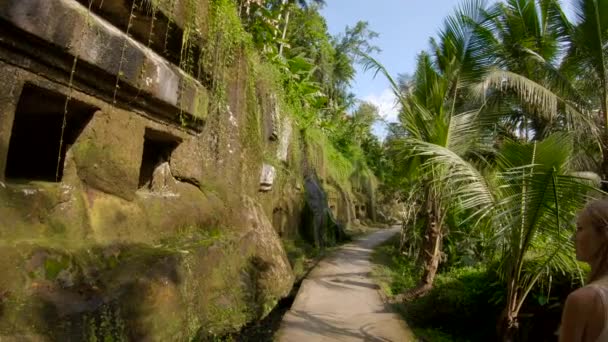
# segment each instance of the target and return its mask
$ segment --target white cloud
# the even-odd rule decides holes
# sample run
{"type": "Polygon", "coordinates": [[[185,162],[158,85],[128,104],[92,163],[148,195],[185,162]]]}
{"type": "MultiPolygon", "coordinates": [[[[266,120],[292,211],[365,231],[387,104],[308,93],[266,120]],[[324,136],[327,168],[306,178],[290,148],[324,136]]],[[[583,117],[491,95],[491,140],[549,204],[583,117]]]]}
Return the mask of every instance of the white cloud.
{"type": "Polygon", "coordinates": [[[373,93],[364,97],[363,101],[369,102],[377,106],[379,110],[379,114],[381,117],[389,122],[397,122],[398,108],[396,98],[391,89],[387,88],[379,94],[373,93]]]}

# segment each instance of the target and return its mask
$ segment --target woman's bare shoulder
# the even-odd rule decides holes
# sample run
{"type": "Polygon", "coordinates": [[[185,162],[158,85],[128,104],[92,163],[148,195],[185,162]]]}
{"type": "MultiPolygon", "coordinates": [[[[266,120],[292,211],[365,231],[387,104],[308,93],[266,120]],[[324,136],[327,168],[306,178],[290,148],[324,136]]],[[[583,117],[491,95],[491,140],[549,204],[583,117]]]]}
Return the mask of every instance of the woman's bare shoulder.
{"type": "Polygon", "coordinates": [[[603,291],[608,291],[608,287],[601,285],[589,285],[578,289],[573,292],[567,297],[562,317],[563,337],[560,333],[560,341],[596,341],[604,329],[605,319],[606,315],[603,302],[603,291]]]}
{"type": "Polygon", "coordinates": [[[568,295],[566,302],[566,307],[577,308],[581,309],[584,311],[595,308],[597,304],[600,299],[600,295],[598,294],[598,290],[590,286],[584,286],[574,291],[568,295]]]}

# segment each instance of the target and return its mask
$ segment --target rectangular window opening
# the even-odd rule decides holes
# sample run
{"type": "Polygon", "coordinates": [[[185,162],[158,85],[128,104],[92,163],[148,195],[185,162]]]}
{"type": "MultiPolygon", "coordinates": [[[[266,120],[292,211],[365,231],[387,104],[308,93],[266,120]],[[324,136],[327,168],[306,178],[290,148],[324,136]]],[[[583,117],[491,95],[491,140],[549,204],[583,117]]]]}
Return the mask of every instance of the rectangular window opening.
{"type": "Polygon", "coordinates": [[[164,163],[170,161],[171,155],[178,145],[181,143],[181,139],[162,131],[146,128],[144,136],[144,142],[142,158],[139,177],[139,189],[152,189],[154,174],[156,169],[164,163]]]}
{"type": "Polygon", "coordinates": [[[63,176],[63,169],[67,150],[72,146],[94,115],[100,109],[74,99],[70,99],[66,106],[67,97],[62,94],[27,83],[23,87],[16,111],[10,139],[5,174],[7,180],[60,182],[63,176]]]}

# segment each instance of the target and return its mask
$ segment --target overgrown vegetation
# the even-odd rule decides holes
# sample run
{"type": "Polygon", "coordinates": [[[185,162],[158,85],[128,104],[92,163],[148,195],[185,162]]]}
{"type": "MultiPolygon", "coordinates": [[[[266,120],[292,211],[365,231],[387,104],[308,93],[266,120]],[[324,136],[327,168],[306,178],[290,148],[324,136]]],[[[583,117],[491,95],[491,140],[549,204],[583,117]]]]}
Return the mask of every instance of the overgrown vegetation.
{"type": "Polygon", "coordinates": [[[357,53],[361,51],[372,52],[377,50],[370,41],[378,34],[369,30],[366,22],[359,22],[353,27],[347,27],[344,34],[334,37],[329,34],[324,18],[319,14],[319,6],[323,5],[322,1],[305,2],[279,1],[252,1],[244,0],[239,2],[239,13],[257,51],[261,52],[264,62],[277,70],[275,83],[285,91],[276,95],[282,113],[292,115],[305,140],[306,154],[309,164],[320,177],[336,183],[345,191],[351,192],[353,187],[352,181],[365,178],[368,183],[374,182],[361,142],[378,139],[371,134],[371,127],[377,117],[377,110],[368,104],[362,104],[360,108],[366,108],[366,115],[357,115],[357,101],[349,91],[349,87],[355,75],[354,64],[360,61],[357,53]],[[350,134],[354,128],[358,134],[350,134]]]}
{"type": "MultiPolygon", "coordinates": [[[[458,264],[445,265],[435,280],[433,288],[424,296],[405,303],[398,300],[400,294],[416,285],[422,271],[411,258],[405,258],[399,247],[399,238],[394,238],[376,249],[373,256],[374,268],[373,275],[380,284],[384,292],[393,302],[393,308],[403,315],[418,337],[427,341],[484,341],[497,340],[496,320],[505,305],[505,284],[499,275],[497,262],[488,265],[479,263],[473,266],[458,264]]],[[[529,295],[529,299],[522,310],[521,329],[517,338],[524,340],[550,340],[557,328],[561,312],[560,301],[574,288],[580,285],[577,274],[555,273],[551,280],[547,279],[536,284],[529,295]]]]}
{"type": "Polygon", "coordinates": [[[294,240],[284,240],[283,245],[294,273],[296,280],[301,279],[312,266],[317,258],[321,255],[319,250],[315,248],[309,243],[300,239],[296,239],[294,240]]]}
{"type": "MultiPolygon", "coordinates": [[[[357,105],[348,90],[353,77],[357,50],[374,51],[369,42],[374,36],[364,23],[359,23],[339,37],[331,37],[316,4],[288,1],[178,0],[137,0],[112,3],[90,0],[87,13],[104,13],[104,5],[111,12],[127,9],[128,17],[118,12],[110,19],[124,23],[112,23],[128,35],[142,42],[185,72],[176,107],[185,112],[184,100],[195,97],[194,106],[208,107],[200,117],[177,113],[182,125],[187,126],[190,119],[205,120],[215,145],[209,149],[220,154],[229,134],[237,135],[244,147],[240,154],[251,153],[248,160],[265,161],[276,165],[282,181],[289,175],[302,184],[300,171],[302,160],[310,160],[308,175],[319,175],[328,184],[336,184],[346,193],[375,191],[375,181],[358,140],[361,135],[373,140],[370,130],[373,120],[357,120],[358,115],[349,115],[357,105]],[[294,130],[288,162],[277,161],[276,146],[267,142],[265,122],[270,108],[263,107],[262,98],[275,98],[277,117],[272,117],[273,125],[293,124],[294,130]],[[348,137],[345,133],[350,127],[357,128],[357,137],[348,137]],[[141,27],[150,24],[149,37],[142,37],[141,27]],[[187,93],[195,86],[205,88],[203,93],[187,93]],[[167,27],[165,32],[158,32],[154,25],[167,27]],[[227,130],[226,117],[235,130],[227,130]],[[269,84],[267,89],[260,90],[262,82],[269,84]]],[[[58,258],[48,257],[35,280],[60,283],[82,281],[84,290],[100,298],[107,293],[113,294],[106,307],[100,307],[97,314],[78,319],[78,330],[83,326],[91,340],[121,340],[136,333],[120,318],[129,317],[145,319],[154,330],[149,334],[175,334],[170,338],[184,340],[211,339],[239,329],[246,323],[266,316],[277,303],[277,298],[266,297],[258,282],[267,265],[256,259],[250,259],[236,237],[227,233],[228,228],[187,226],[168,237],[134,245],[109,246],[90,252],[87,246],[57,251],[58,258]],[[144,305],[155,291],[164,291],[157,296],[168,303],[157,304],[168,313],[163,315],[144,305]],[[155,287],[157,282],[169,289],[155,287]],[[196,274],[206,274],[204,280],[196,274]]],[[[300,278],[320,251],[300,240],[284,242],[296,275],[300,278]]],[[[112,97],[113,106],[125,100],[121,93],[139,82],[130,82],[126,68],[131,64],[126,38],[122,44],[112,97]]],[[[211,181],[200,186],[204,191],[228,202],[226,192],[211,181]]],[[[69,88],[77,70],[80,57],[74,56],[69,88]]],[[[63,130],[68,116],[69,95],[65,104],[63,130]]],[[[146,77],[143,66],[137,77],[146,77]]],[[[10,303],[15,310],[21,310],[17,304],[10,303]]],[[[137,96],[144,93],[147,89],[139,89],[137,96]]]]}
{"type": "MultiPolygon", "coordinates": [[[[606,98],[602,91],[606,77],[605,48],[608,38],[608,1],[574,0],[575,18],[568,18],[557,0],[506,0],[493,4],[474,0],[466,1],[446,20],[437,37],[430,40],[430,49],[420,53],[415,74],[394,80],[379,62],[364,54],[368,67],[388,77],[401,106],[399,122],[392,127],[384,147],[390,158],[384,159],[384,192],[404,226],[399,249],[408,255],[395,254],[397,258],[410,258],[414,264],[406,271],[419,280],[401,293],[409,311],[428,302],[435,308],[445,306],[467,311],[488,301],[481,295],[463,306],[453,300],[472,298],[463,291],[468,287],[472,291],[485,281],[489,271],[494,284],[495,310],[480,316],[493,318],[497,336],[506,341],[534,339],[533,331],[540,328],[543,315],[557,308],[574,285],[582,282],[585,274],[575,260],[571,237],[576,214],[590,200],[601,196],[599,179],[605,180],[606,98]],[[462,293],[455,292],[444,283],[445,277],[464,284],[462,293]],[[593,80],[601,91],[590,91],[585,80],[593,80]]],[[[444,324],[446,317],[437,317],[436,325],[444,324]]],[[[463,315],[454,311],[451,321],[463,315]]],[[[555,327],[559,313],[550,322],[555,327]]],[[[475,338],[473,330],[464,338],[475,338]]],[[[544,338],[553,334],[545,329],[544,338]]]]}
{"type": "Polygon", "coordinates": [[[584,273],[574,259],[570,225],[585,202],[601,194],[596,174],[606,178],[606,99],[605,46],[608,41],[608,1],[575,0],[576,18],[567,18],[556,0],[507,0],[490,5],[480,0],[465,1],[445,22],[437,37],[430,40],[431,49],[420,53],[415,74],[396,80],[369,54],[376,50],[369,42],[375,35],[362,21],[338,37],[331,37],[317,7],[323,2],[257,1],[242,0],[236,4],[252,47],[261,52],[262,62],[277,70],[275,82],[285,90],[278,102],[292,115],[302,135],[304,151],[311,172],[348,192],[373,194],[380,181],[387,215],[404,223],[396,257],[402,279],[390,288],[410,302],[408,310],[445,303],[447,311],[431,319],[445,324],[448,316],[471,311],[481,303],[490,303],[487,328],[480,336],[498,335],[507,340],[522,339],[537,327],[530,328],[527,313],[541,318],[543,312],[556,309],[568,290],[582,281],[584,273]],[[368,104],[357,104],[348,90],[354,75],[354,63],[361,61],[389,78],[401,107],[399,122],[390,126],[388,139],[382,144],[370,132],[378,112],[368,104]],[[592,91],[588,79],[600,85],[600,91],[592,91]],[[537,313],[533,300],[542,308],[537,313]]]}

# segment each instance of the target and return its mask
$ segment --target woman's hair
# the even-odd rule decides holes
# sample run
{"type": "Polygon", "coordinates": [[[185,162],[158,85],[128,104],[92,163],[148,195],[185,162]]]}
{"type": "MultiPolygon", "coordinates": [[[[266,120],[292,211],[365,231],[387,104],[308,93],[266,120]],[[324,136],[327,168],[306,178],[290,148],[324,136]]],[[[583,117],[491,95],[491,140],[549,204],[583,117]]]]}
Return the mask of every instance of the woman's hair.
{"type": "Polygon", "coordinates": [[[589,282],[596,280],[608,274],[608,199],[603,199],[590,202],[585,208],[584,211],[588,216],[594,229],[600,234],[600,236],[606,237],[606,241],[602,246],[597,261],[596,259],[597,264],[592,268],[593,270],[589,278],[589,282]]]}

